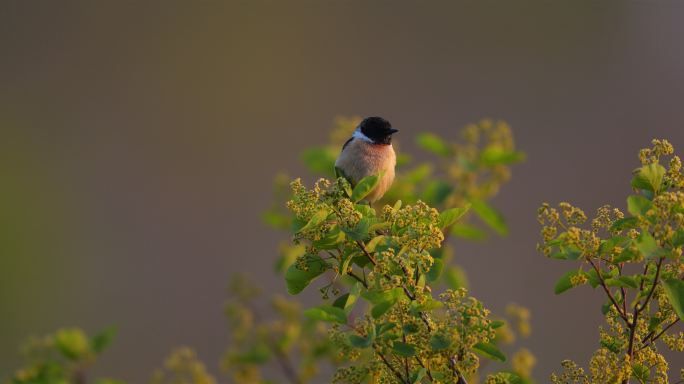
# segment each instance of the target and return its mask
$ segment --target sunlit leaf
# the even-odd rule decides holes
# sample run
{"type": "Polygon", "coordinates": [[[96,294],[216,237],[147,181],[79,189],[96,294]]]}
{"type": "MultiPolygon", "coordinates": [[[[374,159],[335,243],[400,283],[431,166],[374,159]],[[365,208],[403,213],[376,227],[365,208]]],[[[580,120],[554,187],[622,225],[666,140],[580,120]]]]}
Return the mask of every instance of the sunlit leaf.
{"type": "Polygon", "coordinates": [[[673,308],[677,314],[680,320],[684,320],[684,281],[677,279],[669,279],[663,282],[663,286],[668,299],[673,308]]]}
{"type": "Polygon", "coordinates": [[[494,344],[490,343],[485,343],[481,342],[473,345],[473,350],[477,353],[485,357],[495,360],[499,361],[504,362],[506,361],[506,357],[494,344]]]}
{"type": "Polygon", "coordinates": [[[440,213],[439,218],[439,226],[443,229],[448,227],[452,225],[458,221],[470,208],[470,204],[468,204],[463,207],[458,207],[445,210],[440,213]]]}
{"type": "Polygon", "coordinates": [[[420,133],[416,139],[418,146],[425,150],[441,156],[447,156],[451,154],[451,150],[448,144],[442,139],[438,136],[434,134],[430,133],[420,133]]]}
{"type": "Polygon", "coordinates": [[[356,203],[362,200],[376,188],[380,180],[381,175],[372,175],[364,178],[354,187],[352,193],[351,200],[356,203]]]}
{"type": "Polygon", "coordinates": [[[414,346],[410,344],[398,341],[395,341],[393,345],[393,351],[398,355],[404,357],[410,357],[415,355],[416,354],[416,350],[414,346]]]}
{"type": "Polygon", "coordinates": [[[306,270],[300,270],[294,262],[287,270],[285,274],[285,278],[288,292],[293,295],[299,293],[303,290],[317,277],[324,273],[328,268],[328,264],[318,256],[308,255],[306,256],[306,270]]]}
{"type": "Polygon", "coordinates": [[[495,230],[498,234],[503,235],[508,235],[508,228],[504,220],[502,215],[496,210],[485,202],[481,200],[471,200],[471,208],[478,216],[485,223],[495,230]]]}
{"type": "Polygon", "coordinates": [[[332,306],[326,305],[321,306],[307,309],[304,311],[304,315],[312,319],[335,323],[346,324],[347,322],[347,317],[346,313],[342,309],[332,306]]]}

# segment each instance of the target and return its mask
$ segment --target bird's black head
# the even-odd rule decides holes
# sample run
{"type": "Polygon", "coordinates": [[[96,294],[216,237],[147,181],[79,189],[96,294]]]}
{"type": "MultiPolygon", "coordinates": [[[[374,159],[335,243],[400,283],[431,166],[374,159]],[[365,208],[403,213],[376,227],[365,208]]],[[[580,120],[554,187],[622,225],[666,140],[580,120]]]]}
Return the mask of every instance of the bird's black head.
{"type": "Polygon", "coordinates": [[[370,139],[376,144],[384,144],[388,145],[391,144],[391,135],[399,131],[393,128],[388,121],[380,117],[367,117],[359,125],[360,132],[370,139]]]}

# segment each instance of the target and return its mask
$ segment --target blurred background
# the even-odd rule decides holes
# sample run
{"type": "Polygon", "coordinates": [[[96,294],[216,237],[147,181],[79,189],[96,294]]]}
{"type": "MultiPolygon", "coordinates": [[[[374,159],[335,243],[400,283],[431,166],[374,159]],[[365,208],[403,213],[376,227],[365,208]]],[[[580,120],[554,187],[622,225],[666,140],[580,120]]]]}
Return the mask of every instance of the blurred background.
{"type": "Polygon", "coordinates": [[[503,118],[511,124],[519,148],[528,153],[527,163],[514,167],[513,178],[492,204],[503,211],[512,231],[508,237],[480,244],[457,244],[457,260],[469,274],[473,293],[497,312],[512,301],[531,308],[533,333],[527,344],[539,360],[534,376],[543,383],[565,357],[585,363],[596,346],[602,296],[583,287],[555,298],[552,287],[567,265],[547,259],[535,251],[539,229],[535,216],[539,203],[569,200],[591,212],[606,202],[624,208],[632,169],[638,165],[636,153],[656,136],[669,138],[682,155],[684,151],[684,3],[671,1],[549,1],[529,2],[463,1],[153,2],[90,2],[7,1],[0,3],[0,378],[18,364],[17,345],[30,334],[44,334],[62,326],[82,326],[90,332],[115,323],[120,335],[94,371],[140,384],[176,345],[193,345],[215,374],[229,334],[222,311],[228,277],[241,271],[260,281],[267,292],[286,292],[272,267],[281,235],[262,226],[259,215],[272,201],[271,182],[276,173],[304,174],[297,155],[305,148],[326,142],[335,115],[381,115],[402,131],[396,136],[401,148],[417,154],[413,140],[417,132],[431,131],[452,139],[463,125],[484,117],[503,118]]]}

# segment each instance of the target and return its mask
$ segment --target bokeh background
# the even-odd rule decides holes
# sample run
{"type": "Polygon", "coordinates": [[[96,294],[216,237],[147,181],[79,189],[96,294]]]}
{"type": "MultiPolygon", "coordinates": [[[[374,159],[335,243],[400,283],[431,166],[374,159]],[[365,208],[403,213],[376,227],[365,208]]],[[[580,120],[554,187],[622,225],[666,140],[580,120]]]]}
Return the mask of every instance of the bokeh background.
{"type": "Polygon", "coordinates": [[[260,281],[266,291],[284,292],[284,286],[271,269],[280,235],[262,226],[258,215],[272,202],[271,180],[278,171],[303,174],[297,155],[304,148],[326,142],[335,115],[382,115],[400,129],[400,148],[416,153],[413,138],[417,132],[431,131],[452,139],[460,127],[483,117],[503,118],[512,125],[519,147],[528,153],[528,162],[515,167],[512,181],[494,202],[508,218],[511,235],[482,244],[458,244],[457,259],[469,273],[473,293],[498,312],[511,300],[531,308],[534,332],[527,343],[539,360],[534,376],[544,382],[563,357],[585,362],[596,346],[601,297],[584,287],[555,298],[552,284],[567,266],[544,258],[534,250],[539,234],[534,212],[541,202],[569,200],[591,211],[608,202],[623,208],[637,151],[655,137],[669,137],[681,154],[684,149],[684,3],[671,1],[472,1],[142,2],[1,1],[0,5],[0,378],[18,363],[15,347],[27,336],[77,324],[92,332],[110,323],[119,326],[119,337],[95,370],[141,384],[175,345],[193,345],[215,374],[229,333],[222,314],[228,276],[241,271],[260,281]]]}

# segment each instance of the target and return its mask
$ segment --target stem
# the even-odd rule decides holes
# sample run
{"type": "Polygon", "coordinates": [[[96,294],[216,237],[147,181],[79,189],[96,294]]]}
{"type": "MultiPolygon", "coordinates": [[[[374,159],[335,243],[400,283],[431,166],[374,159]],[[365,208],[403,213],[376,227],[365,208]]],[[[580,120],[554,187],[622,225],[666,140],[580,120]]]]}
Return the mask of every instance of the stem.
{"type": "Polygon", "coordinates": [[[431,383],[432,381],[433,383],[434,379],[429,368],[426,367],[422,361],[418,356],[415,356],[415,358],[419,365],[426,370],[427,375],[430,380],[431,383]]]}
{"type": "Polygon", "coordinates": [[[661,257],[658,261],[657,264],[656,271],[652,285],[649,293],[644,301],[640,306],[638,302],[637,303],[635,307],[635,311],[638,308],[637,314],[641,312],[646,307],[652,296],[657,285],[661,268],[664,258],[665,257],[661,257]]]}
{"type": "Polygon", "coordinates": [[[668,325],[660,332],[657,335],[653,336],[653,331],[642,340],[642,343],[647,341],[648,339],[648,343],[642,346],[639,350],[643,349],[651,345],[661,336],[669,329],[677,323],[677,322],[681,319],[677,318],[675,320],[668,325]]]}
{"type": "Polygon", "coordinates": [[[351,271],[347,274],[359,282],[367,289],[368,289],[368,286],[365,280],[361,278],[352,271],[351,271]]]}
{"type": "Polygon", "coordinates": [[[393,366],[391,364],[381,352],[377,348],[374,348],[376,352],[380,357],[383,362],[395,375],[399,380],[401,383],[405,383],[409,384],[408,379],[404,379],[399,371],[393,366]]]}
{"type": "Polygon", "coordinates": [[[274,351],[278,361],[286,376],[289,381],[293,384],[301,384],[300,380],[292,365],[292,363],[289,359],[288,356],[283,353],[280,349],[276,347],[271,347],[274,351]]]}
{"type": "MultiPolygon", "coordinates": [[[[377,262],[372,256],[366,249],[362,241],[356,240],[356,243],[363,252],[369,260],[373,266],[377,266],[377,262]]],[[[430,324],[426,314],[421,311],[419,313],[422,320],[426,326],[429,332],[431,332],[432,328],[430,324]]],[[[408,288],[404,285],[402,286],[403,290],[406,295],[411,301],[415,301],[415,295],[412,294],[408,288]]],[[[383,275],[386,279],[391,281],[391,278],[388,274],[383,275]]],[[[411,278],[408,275],[407,278],[411,278]]]]}
{"type": "MultiPolygon", "coordinates": [[[[657,263],[656,271],[651,288],[648,294],[643,303],[637,302],[634,307],[633,316],[631,324],[629,324],[630,331],[630,335],[629,340],[628,349],[627,353],[631,360],[634,354],[634,343],[636,335],[636,329],[640,313],[646,308],[654,292],[656,286],[658,282],[659,276],[660,271],[664,257],[661,257],[657,263]]],[[[627,384],[629,379],[625,379],[622,383],[627,384]]],[[[640,285],[643,287],[643,284],[640,285]]]]}
{"type": "Polygon", "coordinates": [[[622,312],[622,308],[620,306],[617,302],[607,286],[604,280],[598,267],[590,257],[585,258],[592,266],[597,273],[600,284],[614,306],[620,316],[625,322],[629,327],[630,323],[628,317],[627,319],[626,313],[622,312]]]}

